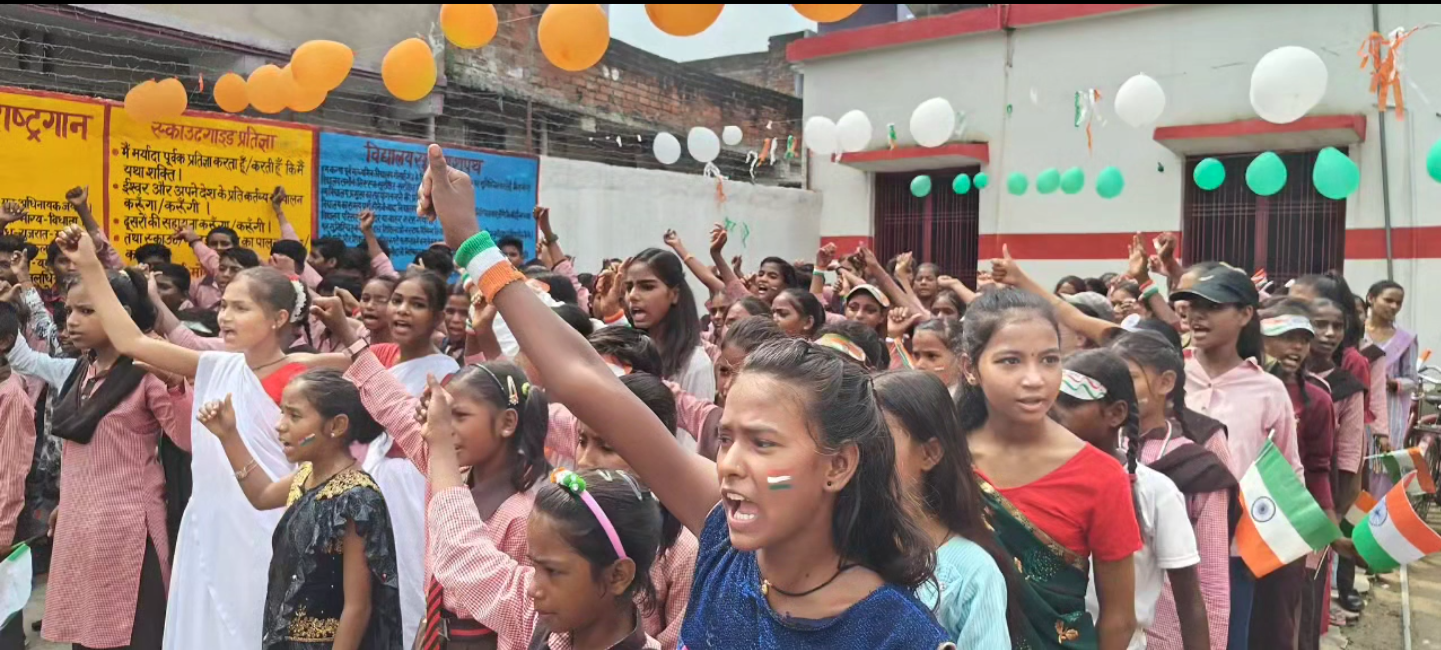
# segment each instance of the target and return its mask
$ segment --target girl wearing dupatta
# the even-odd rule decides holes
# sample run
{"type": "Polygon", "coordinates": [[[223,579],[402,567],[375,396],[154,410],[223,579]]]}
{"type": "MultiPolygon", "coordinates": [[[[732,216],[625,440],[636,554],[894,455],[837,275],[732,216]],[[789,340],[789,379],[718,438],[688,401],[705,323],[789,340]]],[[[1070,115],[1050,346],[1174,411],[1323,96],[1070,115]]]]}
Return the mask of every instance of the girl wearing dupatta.
{"type": "MultiPolygon", "coordinates": [[[[1376,448],[1367,453],[1374,454],[1403,448],[1409,427],[1413,396],[1418,380],[1418,348],[1416,335],[1395,323],[1405,298],[1405,290],[1395,282],[1384,280],[1371,285],[1366,298],[1370,311],[1366,324],[1366,341],[1385,351],[1387,421],[1380,422],[1377,428],[1385,426],[1388,436],[1378,435],[1376,448]],[[1385,440],[1389,440],[1389,449],[1383,447],[1385,440]]],[[[1373,494],[1383,494],[1391,489],[1392,480],[1385,471],[1371,474],[1369,492],[1373,494]]]]}
{"type": "MultiPolygon", "coordinates": [[[[963,343],[963,387],[957,400],[962,430],[966,431],[991,525],[999,542],[1012,556],[1023,585],[1017,595],[1027,621],[1012,641],[1017,648],[1125,649],[1136,628],[1133,554],[1142,547],[1127,473],[1117,460],[1089,445],[1047,417],[1062,385],[1060,342],[1055,318],[1046,300],[1015,290],[986,292],[968,307],[963,343]],[[1094,570],[1100,611],[1093,624],[1085,602],[1090,571],[1094,570]]],[[[993,262],[995,277],[1006,283],[1012,262],[993,262]]]]}

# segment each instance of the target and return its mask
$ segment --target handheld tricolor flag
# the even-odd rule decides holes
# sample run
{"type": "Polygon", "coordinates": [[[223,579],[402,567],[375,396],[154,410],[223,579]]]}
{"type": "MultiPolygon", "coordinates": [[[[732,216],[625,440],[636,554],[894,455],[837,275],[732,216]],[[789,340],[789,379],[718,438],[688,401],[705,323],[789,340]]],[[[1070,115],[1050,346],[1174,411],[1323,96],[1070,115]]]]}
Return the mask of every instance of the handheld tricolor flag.
{"type": "Polygon", "coordinates": [[[1404,476],[1416,472],[1416,480],[1409,483],[1412,494],[1435,494],[1436,486],[1427,466],[1421,448],[1411,448],[1387,453],[1379,455],[1379,460],[1395,484],[1399,484],[1404,476]]]}
{"type": "Polygon", "coordinates": [[[17,544],[8,557],[0,565],[0,627],[8,624],[12,618],[23,610],[31,595],[32,577],[32,566],[30,549],[27,543],[17,544]]]}
{"type": "Polygon", "coordinates": [[[1362,490],[1351,505],[1340,524],[1341,529],[1344,535],[1351,537],[1355,529],[1363,523],[1366,517],[1375,507],[1377,503],[1376,499],[1366,491],[1362,490]]]}
{"type": "Polygon", "coordinates": [[[1243,510],[1236,534],[1236,544],[1245,563],[1258,579],[1341,538],[1341,531],[1324,513],[1274,443],[1268,441],[1255,463],[1246,472],[1240,480],[1240,498],[1243,510]]]}
{"type": "Polygon", "coordinates": [[[1366,561],[1372,571],[1382,572],[1419,560],[1428,555],[1441,552],[1441,537],[1420,518],[1411,506],[1409,495],[1410,484],[1418,478],[1413,473],[1407,476],[1387,493],[1383,500],[1374,508],[1364,522],[1356,529],[1353,537],[1357,551],[1366,561]]]}

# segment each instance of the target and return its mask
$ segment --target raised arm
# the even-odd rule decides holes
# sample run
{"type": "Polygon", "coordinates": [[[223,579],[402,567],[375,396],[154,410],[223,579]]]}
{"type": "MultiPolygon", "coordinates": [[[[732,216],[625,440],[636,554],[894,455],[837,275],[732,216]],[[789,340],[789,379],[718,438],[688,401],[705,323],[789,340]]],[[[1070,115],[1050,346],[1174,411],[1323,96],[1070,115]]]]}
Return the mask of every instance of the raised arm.
{"type": "Polygon", "coordinates": [[[940,276],[937,283],[943,288],[949,289],[958,295],[964,304],[968,305],[977,298],[977,294],[968,287],[962,281],[950,276],[940,276]]]}
{"type": "Polygon", "coordinates": [[[666,231],[663,237],[664,243],[674,251],[682,260],[688,269],[709,289],[712,294],[725,292],[725,283],[713,274],[708,267],[689,253],[680,237],[675,230],[671,229],[666,231]]]}
{"type": "Polygon", "coordinates": [[[195,377],[200,357],[199,353],[167,342],[148,337],[137,327],[110,287],[106,272],[96,255],[93,241],[88,233],[72,225],[56,237],[61,249],[75,264],[81,281],[90,290],[107,337],[120,353],[169,373],[191,378],[195,377]]]}
{"type": "Polygon", "coordinates": [[[728,234],[721,224],[714,224],[710,235],[710,252],[713,263],[717,270],[724,287],[728,287],[734,283],[742,283],[736,272],[726,261],[724,257],[724,248],[728,240],[728,234]]]}
{"type": "Polygon", "coordinates": [[[371,261],[372,270],[376,278],[399,278],[391,260],[381,247],[378,239],[374,233],[375,216],[372,210],[366,208],[358,215],[359,227],[362,233],[371,261]]]}
{"type": "MultiPolygon", "coordinates": [[[[531,362],[547,379],[547,391],[590,426],[624,457],[666,505],[689,529],[700,534],[707,515],[720,500],[713,462],[683,450],[652,411],[621,383],[587,341],[543,304],[531,289],[497,264],[482,270],[511,280],[489,297],[509,325],[531,362]]],[[[474,190],[468,175],[448,168],[438,145],[429,148],[430,163],[419,192],[418,213],[439,216],[448,244],[457,250],[479,231],[474,208],[474,190]]],[[[487,237],[475,241],[483,250],[475,252],[474,259],[503,261],[487,237]]]]}
{"type": "Polygon", "coordinates": [[[258,510],[269,510],[286,506],[289,491],[294,475],[288,475],[275,482],[269,480],[265,471],[251,455],[236,427],[236,417],[231,397],[227,395],[225,401],[213,401],[202,406],[196,418],[213,434],[219,439],[230,463],[240,487],[251,505],[258,510]]]}
{"type": "Polygon", "coordinates": [[[1149,271],[1150,264],[1139,232],[1131,241],[1128,275],[1140,285],[1142,294],[1137,298],[1146,304],[1155,318],[1164,322],[1179,332],[1180,326],[1180,319],[1152,280],[1149,271]]]}
{"type": "Polygon", "coordinates": [[[95,220],[88,201],[88,186],[84,187],[77,186],[67,192],[66,197],[79,216],[85,230],[90,233],[95,240],[97,255],[107,269],[123,269],[125,265],[120,255],[108,241],[99,223],[95,220]]]}
{"type": "Polygon", "coordinates": [[[825,273],[835,259],[836,246],[833,242],[821,246],[818,250],[810,284],[810,292],[825,304],[825,296],[826,278],[825,273]]]}
{"type": "Polygon", "coordinates": [[[912,313],[921,314],[929,316],[929,312],[914,295],[906,293],[886,271],[869,248],[862,246],[859,252],[863,255],[868,273],[873,278],[875,283],[891,300],[893,306],[901,306],[909,308],[912,313]]]}
{"type": "MultiPolygon", "coordinates": [[[[197,233],[188,225],[175,230],[174,238],[183,241],[193,249],[202,270],[207,277],[213,278],[218,275],[220,258],[218,253],[211,249],[197,233]]],[[[192,296],[196,288],[192,287],[192,296]]]]}
{"type": "Polygon", "coordinates": [[[1108,332],[1119,327],[1115,323],[1086,315],[1069,302],[1047,290],[1029,277],[1011,257],[1007,246],[1003,245],[1003,258],[991,260],[993,276],[997,282],[1034,294],[1049,301],[1055,310],[1058,319],[1062,324],[1092,341],[1104,341],[1108,332]]]}

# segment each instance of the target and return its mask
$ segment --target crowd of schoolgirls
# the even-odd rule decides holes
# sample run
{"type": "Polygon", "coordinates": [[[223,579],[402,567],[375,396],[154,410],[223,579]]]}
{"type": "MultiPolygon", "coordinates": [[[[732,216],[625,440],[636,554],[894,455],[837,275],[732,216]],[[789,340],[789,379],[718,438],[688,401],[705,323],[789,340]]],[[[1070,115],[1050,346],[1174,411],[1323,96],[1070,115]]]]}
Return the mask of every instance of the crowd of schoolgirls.
{"type": "MultiPolygon", "coordinates": [[[[539,258],[527,261],[517,240],[493,240],[477,221],[472,183],[432,146],[416,216],[439,221],[445,237],[399,273],[362,213],[363,243],[297,240],[278,189],[272,207],[283,237],[263,259],[232,231],[176,232],[205,269],[196,281],[158,244],[122,261],[98,231],[82,188],[69,195],[83,222],[60,233],[45,259],[56,286],[35,288],[24,241],[0,235],[0,543],[31,542],[48,585],[42,636],[80,649],[709,648],[1317,648],[1326,629],[1360,614],[1355,550],[1345,540],[1257,579],[1234,550],[1238,481],[1270,441],[1333,521],[1362,490],[1385,491],[1363,458],[1401,443],[1416,372],[1416,337],[1396,324],[1405,291],[1386,281],[1357,297],[1338,275],[1306,276],[1278,289],[1222,264],[1179,265],[1172,236],[1132,244],[1128,266],[1115,276],[1039,286],[1007,252],[970,287],[905,254],[885,265],[864,247],[843,260],[829,245],[810,264],[767,258],[748,275],[718,226],[701,261],[670,231],[658,247],[579,275],[542,207],[536,209],[539,258]],[[688,272],[711,290],[703,306],[690,289],[688,272]]],[[[0,634],[0,650],[25,646],[18,616],[0,634]]],[[[17,205],[4,208],[3,225],[26,219],[17,205]]]]}

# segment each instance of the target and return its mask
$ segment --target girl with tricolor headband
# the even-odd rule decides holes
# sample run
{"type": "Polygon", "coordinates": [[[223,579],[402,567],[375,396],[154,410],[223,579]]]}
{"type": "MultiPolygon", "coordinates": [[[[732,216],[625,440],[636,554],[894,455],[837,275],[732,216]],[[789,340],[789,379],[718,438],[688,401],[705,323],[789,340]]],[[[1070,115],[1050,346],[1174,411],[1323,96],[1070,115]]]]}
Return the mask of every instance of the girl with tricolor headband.
{"type": "MultiPolygon", "coordinates": [[[[1317,503],[1332,521],[1337,521],[1331,482],[1336,420],[1334,405],[1327,384],[1308,373],[1307,366],[1315,334],[1308,303],[1295,299],[1283,299],[1260,311],[1267,361],[1272,373],[1284,382],[1294,412],[1298,445],[1306,486],[1317,503]]],[[[1275,636],[1265,638],[1279,639],[1282,634],[1299,630],[1300,648],[1317,648],[1323,623],[1329,616],[1328,581],[1330,574],[1329,554],[1313,553],[1305,559],[1279,569],[1257,582],[1256,618],[1277,631],[1275,636]]],[[[1258,629],[1252,629],[1253,647],[1283,647],[1256,643],[1258,629]]],[[[1352,551],[1343,544],[1338,550],[1352,551]]]]}
{"type": "Polygon", "coordinates": [[[1063,648],[1078,644],[1109,649],[1126,647],[1135,629],[1133,553],[1142,547],[1133,509],[1114,506],[1132,501],[1130,478],[1111,453],[1097,450],[1048,417],[1063,383],[1058,325],[1046,299],[1014,289],[986,291],[968,307],[963,337],[963,387],[957,399],[959,418],[998,540],[1019,562],[1016,569],[1024,576],[1020,596],[1027,622],[1012,640],[1032,648],[1063,648]],[[1086,596],[1093,566],[1100,613],[1093,619],[1087,612],[1086,596]]]}
{"type": "Polygon", "coordinates": [[[872,329],[856,321],[844,320],[831,323],[822,328],[816,344],[838,351],[846,357],[855,361],[872,372],[877,372],[887,369],[891,362],[886,344],[872,329]]]}
{"type": "MultiPolygon", "coordinates": [[[[1181,644],[1164,647],[1199,649],[1210,648],[1208,625],[1196,568],[1200,560],[1196,538],[1184,506],[1184,496],[1169,478],[1137,462],[1141,447],[1139,410],[1129,369],[1121,358],[1110,350],[1088,350],[1067,358],[1060,393],[1052,414],[1060,423],[1098,450],[1123,459],[1132,479],[1134,512],[1141,533],[1142,549],[1134,555],[1136,630],[1125,647],[1137,649],[1148,647],[1148,629],[1154,621],[1160,597],[1168,581],[1181,613],[1181,644]]],[[[1087,610],[1095,614],[1100,607],[1094,586],[1087,593],[1087,610]]]]}
{"type": "Polygon", "coordinates": [[[680,639],[683,647],[702,648],[722,643],[739,647],[860,647],[886,649],[954,647],[929,613],[909,592],[931,577],[933,556],[923,534],[905,516],[895,472],[894,450],[868,374],[836,353],[807,342],[791,340],[766,344],[749,355],[727,398],[716,463],[680,448],[660,420],[617,379],[598,354],[523,287],[477,224],[469,175],[449,168],[438,146],[431,146],[429,166],[419,194],[418,213],[438,215],[448,242],[458,245],[457,262],[479,280],[474,287],[499,309],[559,400],[602,437],[650,484],[667,507],[700,539],[695,585],[680,639]]]}
{"type": "Polygon", "coordinates": [[[652,594],[650,572],[660,545],[662,521],[658,501],[627,472],[608,470],[575,472],[559,467],[535,491],[534,504],[525,522],[530,547],[523,561],[501,550],[494,541],[495,534],[481,518],[462,478],[454,406],[448,390],[433,382],[424,416],[424,436],[429,450],[431,483],[435,493],[430,505],[430,538],[434,575],[447,592],[449,601],[497,634],[499,649],[604,648],[616,650],[659,650],[660,644],[646,634],[636,600],[652,594]]]}

